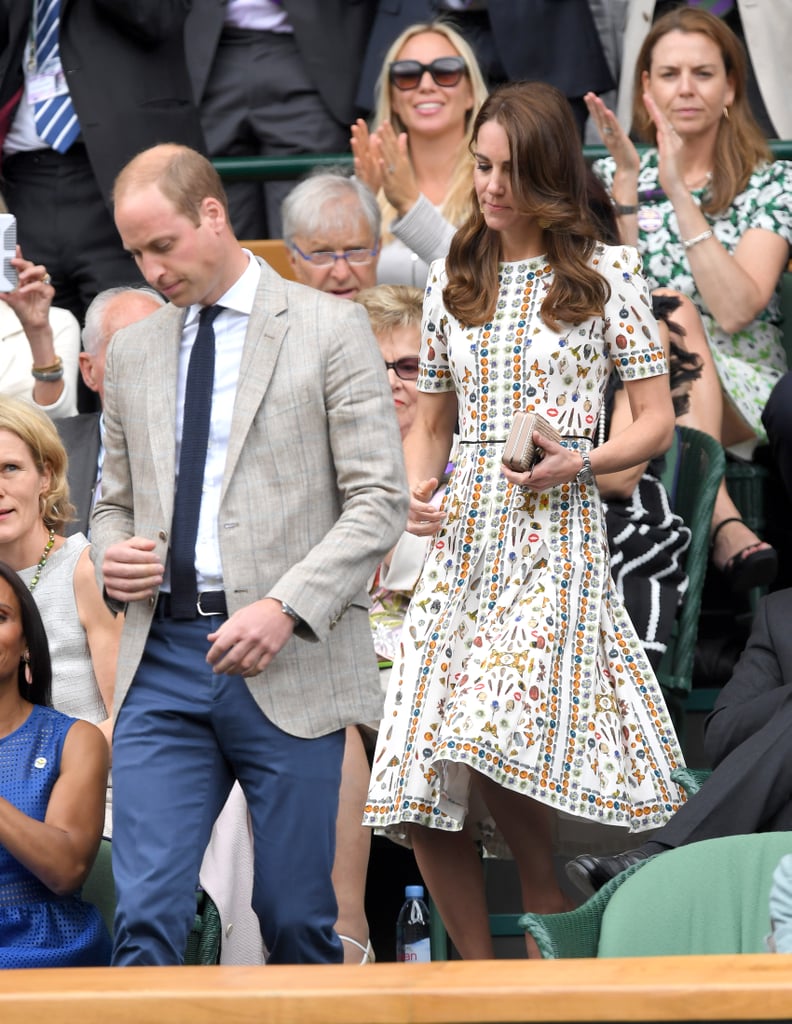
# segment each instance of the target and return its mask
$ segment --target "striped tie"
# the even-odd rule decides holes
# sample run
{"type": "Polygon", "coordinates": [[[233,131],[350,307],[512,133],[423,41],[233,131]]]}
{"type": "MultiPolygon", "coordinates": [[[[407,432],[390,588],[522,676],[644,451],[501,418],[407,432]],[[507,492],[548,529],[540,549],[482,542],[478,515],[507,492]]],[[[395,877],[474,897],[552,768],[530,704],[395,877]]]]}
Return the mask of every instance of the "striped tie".
{"type": "Polygon", "coordinates": [[[709,11],[712,14],[719,17],[723,17],[732,11],[736,5],[735,0],[687,0],[688,6],[695,7],[709,11]]]}
{"type": "MultiPolygon", "coordinates": [[[[80,130],[78,119],[69,93],[65,92],[44,101],[34,103],[34,123],[39,137],[57,152],[65,153],[78,137],[80,130]]],[[[60,63],[59,39],[60,11],[60,0],[37,0],[35,11],[35,29],[34,36],[36,68],[40,71],[54,60],[60,63]]]]}

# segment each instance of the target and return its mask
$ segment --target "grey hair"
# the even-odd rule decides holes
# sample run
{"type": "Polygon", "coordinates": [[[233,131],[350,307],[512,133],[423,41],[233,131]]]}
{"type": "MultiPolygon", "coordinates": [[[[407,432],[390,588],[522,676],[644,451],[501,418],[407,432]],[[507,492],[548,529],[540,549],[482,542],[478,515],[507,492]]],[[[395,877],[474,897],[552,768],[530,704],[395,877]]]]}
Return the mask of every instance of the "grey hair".
{"type": "Polygon", "coordinates": [[[379,242],[381,231],[381,214],[377,198],[365,184],[341,170],[323,170],[302,181],[288,194],[281,206],[282,227],[284,241],[289,245],[296,235],[313,235],[321,228],[342,230],[348,225],[348,212],[343,200],[349,198],[355,199],[370,228],[375,245],[379,242]]]}
{"type": "Polygon", "coordinates": [[[166,305],[166,300],[158,292],[147,286],[136,287],[127,285],[123,285],[106,289],[98,293],[91,302],[86,310],[84,325],[82,332],[82,345],[85,352],[92,356],[97,356],[103,344],[107,343],[110,339],[105,337],[104,318],[108,306],[117,297],[125,294],[147,296],[155,300],[161,305],[166,305]]]}

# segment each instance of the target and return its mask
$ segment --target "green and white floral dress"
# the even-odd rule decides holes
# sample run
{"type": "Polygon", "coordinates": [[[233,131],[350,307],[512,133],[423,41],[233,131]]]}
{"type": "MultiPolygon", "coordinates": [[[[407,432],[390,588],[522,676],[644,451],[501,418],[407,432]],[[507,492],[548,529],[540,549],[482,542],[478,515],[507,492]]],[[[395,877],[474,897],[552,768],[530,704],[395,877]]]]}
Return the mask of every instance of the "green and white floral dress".
{"type": "MultiPolygon", "coordinates": [[[[673,206],[663,193],[659,183],[657,150],[650,150],[642,154],[638,182],[639,204],[638,219],[639,233],[638,248],[643,258],[644,275],[651,289],[672,288],[688,296],[698,308],[709,336],[711,350],[723,390],[761,441],[767,440],[760,416],[772,389],[788,366],[783,346],[778,289],[768,305],[751,324],[734,333],[728,333],[716,324],[697,289],[682,243],[673,206]]],[[[792,163],[781,160],[756,168],[747,186],[724,215],[706,217],[715,235],[729,253],[733,253],[746,230],[756,228],[776,232],[792,245],[792,163]]],[[[594,170],[607,189],[611,190],[616,163],[609,157],[595,163],[594,170]]],[[[692,192],[700,202],[705,190],[692,192]]]]}

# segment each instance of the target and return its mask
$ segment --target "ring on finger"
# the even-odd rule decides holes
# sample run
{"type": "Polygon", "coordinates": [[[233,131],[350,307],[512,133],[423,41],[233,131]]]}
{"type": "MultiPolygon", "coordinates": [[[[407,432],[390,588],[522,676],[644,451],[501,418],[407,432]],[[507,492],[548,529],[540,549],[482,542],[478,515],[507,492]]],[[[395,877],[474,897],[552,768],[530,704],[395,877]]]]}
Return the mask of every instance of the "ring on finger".
{"type": "Polygon", "coordinates": [[[51,282],[51,276],[47,273],[46,272],[42,278],[42,282],[48,286],[51,282]]]}

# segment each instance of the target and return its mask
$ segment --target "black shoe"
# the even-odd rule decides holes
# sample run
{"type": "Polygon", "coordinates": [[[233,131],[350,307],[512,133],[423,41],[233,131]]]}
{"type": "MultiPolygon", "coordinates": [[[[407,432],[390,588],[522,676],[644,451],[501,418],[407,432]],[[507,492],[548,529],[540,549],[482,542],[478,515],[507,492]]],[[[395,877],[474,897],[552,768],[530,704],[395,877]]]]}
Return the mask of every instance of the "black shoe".
{"type": "Polygon", "coordinates": [[[609,856],[597,857],[587,854],[581,855],[566,864],[565,868],[568,878],[587,896],[591,896],[617,875],[638,862],[648,859],[649,855],[637,849],[609,856]]]}

